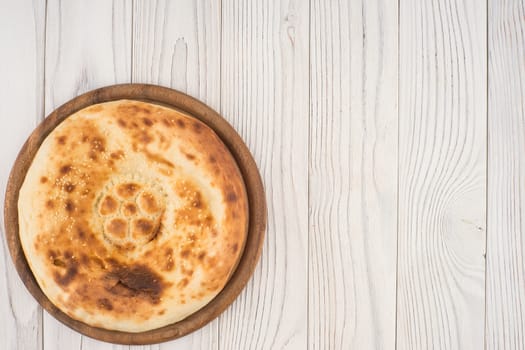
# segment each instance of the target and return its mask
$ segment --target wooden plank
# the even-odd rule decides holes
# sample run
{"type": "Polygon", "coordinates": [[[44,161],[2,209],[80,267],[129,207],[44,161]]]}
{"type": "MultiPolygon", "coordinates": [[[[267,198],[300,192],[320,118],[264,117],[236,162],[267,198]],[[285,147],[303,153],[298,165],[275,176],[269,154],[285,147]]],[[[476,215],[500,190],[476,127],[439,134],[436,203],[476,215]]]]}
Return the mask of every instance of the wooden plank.
{"type": "Polygon", "coordinates": [[[146,1],[142,0],[134,0],[133,49],[133,59],[132,78],[134,83],[150,83],[170,87],[186,93],[204,102],[213,108],[218,109],[220,105],[220,24],[221,18],[220,3],[201,0],[186,0],[174,2],[167,0],[146,1]]]}
{"type": "Polygon", "coordinates": [[[483,349],[484,313],[486,194],[486,10],[485,4],[475,0],[460,1],[405,0],[400,2],[399,36],[399,197],[397,339],[398,349],[483,349]]]}
{"type": "Polygon", "coordinates": [[[291,1],[243,1],[223,0],[222,13],[221,113],[239,132],[253,153],[265,184],[268,206],[268,229],[262,256],[253,278],[235,302],[220,318],[219,335],[219,349],[305,349],[307,341],[307,231],[308,209],[307,205],[308,96],[309,77],[308,66],[309,5],[307,0],[291,1]]]}
{"type": "Polygon", "coordinates": [[[525,3],[519,0],[503,1],[489,0],[488,26],[489,30],[488,41],[489,62],[488,77],[489,86],[488,117],[488,195],[487,242],[486,349],[525,349],[525,216],[523,179],[525,175],[525,133],[525,3]]]}
{"type": "MultiPolygon", "coordinates": [[[[143,0],[135,0],[133,11],[133,54],[132,79],[134,83],[147,83],[167,86],[186,93],[206,103],[216,110],[220,105],[220,4],[213,1],[197,0],[174,1],[160,0],[155,1],[143,0]]],[[[203,328],[180,339],[147,348],[149,349],[218,349],[218,321],[216,320],[203,328]]]]}
{"type": "Polygon", "coordinates": [[[43,116],[44,81],[43,68],[44,60],[45,2],[0,0],[0,7],[0,74],[3,82],[0,86],[0,155],[0,180],[1,196],[0,211],[2,215],[0,221],[0,231],[2,246],[0,250],[0,325],[0,336],[2,347],[6,349],[26,349],[31,350],[42,349],[42,310],[27,291],[19,278],[9,255],[4,238],[3,203],[5,188],[11,167],[19,150],[27,137],[43,116]]]}
{"type": "MultiPolygon", "coordinates": [[[[130,82],[131,78],[131,2],[122,0],[70,1],[48,0],[47,9],[47,17],[45,78],[45,110],[46,114],[70,99],[84,92],[106,85],[130,82]]],[[[44,349],[54,350],[97,349],[127,349],[127,346],[119,346],[101,342],[85,337],[61,324],[44,312],[44,349]]]]}
{"type": "Polygon", "coordinates": [[[369,1],[331,2],[315,0],[311,2],[310,70],[311,74],[310,156],[309,169],[310,180],[309,299],[309,348],[314,349],[395,349],[397,179],[397,2],[369,1]]]}

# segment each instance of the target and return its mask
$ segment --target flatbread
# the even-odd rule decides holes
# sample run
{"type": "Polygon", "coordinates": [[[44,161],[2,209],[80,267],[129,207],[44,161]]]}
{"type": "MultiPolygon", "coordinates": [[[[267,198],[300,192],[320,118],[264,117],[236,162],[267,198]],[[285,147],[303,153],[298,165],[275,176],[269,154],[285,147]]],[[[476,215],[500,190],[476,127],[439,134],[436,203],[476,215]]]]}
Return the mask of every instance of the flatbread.
{"type": "Polygon", "coordinates": [[[205,306],[221,291],[237,265],[245,244],[248,221],[248,204],[243,180],[234,160],[226,147],[212,130],[197,119],[172,109],[140,101],[121,100],[91,106],[68,117],[49,134],[40,147],[29,169],[19,194],[19,231],[22,246],[30,267],[41,289],[54,305],[71,317],[92,326],[128,332],[140,332],[158,328],[181,320],[205,306]]]}

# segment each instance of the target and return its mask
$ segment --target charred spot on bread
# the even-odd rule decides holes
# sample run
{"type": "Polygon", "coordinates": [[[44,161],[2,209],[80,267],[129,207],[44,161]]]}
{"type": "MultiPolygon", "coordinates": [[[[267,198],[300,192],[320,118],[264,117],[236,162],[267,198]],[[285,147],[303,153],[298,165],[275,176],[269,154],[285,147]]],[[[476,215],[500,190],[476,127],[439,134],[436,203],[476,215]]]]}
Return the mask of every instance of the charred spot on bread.
{"type": "Polygon", "coordinates": [[[227,194],[226,198],[228,202],[235,202],[237,200],[237,196],[235,192],[231,191],[227,194]]]}
{"type": "Polygon", "coordinates": [[[68,164],[63,166],[59,169],[60,171],[60,173],[64,175],[69,173],[72,169],[71,165],[68,164]]]}
{"type": "Polygon", "coordinates": [[[150,119],[145,117],[145,118],[142,119],[144,124],[144,125],[149,127],[153,125],[153,121],[150,119]]]}
{"type": "Polygon", "coordinates": [[[133,296],[141,296],[153,304],[157,304],[162,294],[169,285],[160,275],[147,266],[142,264],[137,264],[129,266],[117,264],[106,276],[106,278],[114,279],[116,283],[108,290],[113,294],[130,297],[133,296]]]}
{"type": "Polygon", "coordinates": [[[65,207],[64,205],[65,210],[69,213],[73,212],[75,210],[75,206],[73,202],[69,199],[68,198],[65,202],[65,207]]]}
{"type": "Polygon", "coordinates": [[[117,193],[120,197],[125,198],[130,198],[135,196],[138,192],[140,188],[140,185],[136,183],[126,183],[117,187],[117,193]]]}
{"type": "Polygon", "coordinates": [[[179,119],[177,119],[176,122],[177,126],[182,129],[184,129],[186,126],[185,122],[183,120],[179,119]]]}
{"type": "Polygon", "coordinates": [[[69,193],[73,191],[74,190],[76,186],[73,184],[69,182],[67,182],[64,186],[64,190],[69,193]]]}
{"type": "Polygon", "coordinates": [[[100,207],[99,212],[102,215],[107,215],[112,214],[116,212],[118,208],[118,203],[116,199],[110,195],[107,195],[102,199],[100,207]]]}

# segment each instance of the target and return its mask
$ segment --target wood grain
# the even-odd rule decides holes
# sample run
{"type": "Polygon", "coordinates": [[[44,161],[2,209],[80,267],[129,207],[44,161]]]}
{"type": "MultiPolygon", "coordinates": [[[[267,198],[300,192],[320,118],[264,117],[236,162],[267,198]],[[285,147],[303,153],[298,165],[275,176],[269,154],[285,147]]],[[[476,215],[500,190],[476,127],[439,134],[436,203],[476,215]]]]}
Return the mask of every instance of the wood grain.
{"type": "MultiPolygon", "coordinates": [[[[201,100],[218,111],[220,104],[220,3],[213,1],[171,1],[161,0],[155,1],[135,0],[133,10],[133,36],[132,79],[133,83],[150,83],[170,87],[186,93],[201,100]]],[[[181,339],[153,347],[151,349],[218,349],[218,319],[199,330],[181,339]]]]}
{"type": "Polygon", "coordinates": [[[400,2],[399,91],[399,193],[397,343],[398,349],[483,349],[484,313],[486,193],[486,7],[478,1],[407,1],[400,2]]]}
{"type": "Polygon", "coordinates": [[[148,1],[144,0],[135,0],[133,14],[133,56],[132,79],[134,83],[152,83],[173,88],[197,98],[218,111],[220,105],[220,42],[220,24],[221,20],[220,3],[201,0],[187,0],[174,2],[167,0],[148,1]]]}
{"type": "MultiPolygon", "coordinates": [[[[3,193],[12,163],[25,138],[47,112],[86,90],[119,82],[144,82],[171,86],[199,98],[223,114],[241,134],[254,154],[264,179],[269,205],[269,230],[261,262],[248,288],[220,320],[192,335],[170,343],[131,349],[340,349],[483,349],[525,349],[525,250],[522,189],[524,136],[525,12],[523,1],[385,0],[330,1],[312,0],[215,1],[119,0],[75,1],[0,0],[0,112],[0,183],[3,193]],[[485,273],[485,219],[487,223],[487,267],[485,273]],[[396,283],[396,247],[398,263],[396,283]]],[[[130,349],[85,338],[42,313],[20,282],[3,242],[0,260],[0,347],[8,349],[130,349]]]]}
{"type": "Polygon", "coordinates": [[[254,155],[264,181],[268,204],[268,230],[262,258],[253,278],[243,293],[220,319],[219,332],[219,349],[305,349],[307,341],[307,270],[308,210],[307,206],[308,94],[309,79],[308,62],[309,5],[307,0],[293,1],[244,1],[222,0],[221,114],[230,121],[239,132],[254,155]]]}
{"type": "Polygon", "coordinates": [[[521,1],[499,1],[489,0],[488,25],[488,75],[489,86],[488,97],[488,219],[487,244],[486,349],[525,349],[525,209],[524,202],[525,190],[523,183],[525,172],[525,137],[524,133],[525,123],[525,3],[521,1]]]}
{"type": "MultiPolygon", "coordinates": [[[[9,171],[21,146],[38,121],[43,117],[43,103],[44,93],[43,89],[44,39],[45,24],[44,20],[45,6],[44,2],[20,1],[15,2],[4,0],[0,2],[0,72],[3,82],[0,86],[0,154],[0,185],[2,196],[0,211],[3,212],[3,198],[9,171]]],[[[0,250],[0,325],[0,342],[5,349],[42,349],[42,310],[27,291],[18,277],[11,260],[5,243],[3,215],[0,215],[0,231],[2,248],[0,250]]]]}
{"type": "MultiPolygon", "coordinates": [[[[47,15],[45,81],[45,110],[47,114],[70,99],[82,93],[95,88],[121,82],[131,82],[131,2],[122,0],[106,1],[107,0],[85,1],[78,0],[72,1],[47,0],[47,15]]],[[[87,343],[90,349],[95,346],[99,349],[123,349],[120,347],[89,340],[55,320],[52,316],[44,312],[44,350],[66,350],[87,349],[87,343]]]]}
{"type": "Polygon", "coordinates": [[[309,210],[310,214],[309,265],[309,349],[395,349],[396,269],[397,153],[397,2],[363,1],[346,2],[312,1],[310,55],[311,86],[309,183],[310,187],[309,210]]]}

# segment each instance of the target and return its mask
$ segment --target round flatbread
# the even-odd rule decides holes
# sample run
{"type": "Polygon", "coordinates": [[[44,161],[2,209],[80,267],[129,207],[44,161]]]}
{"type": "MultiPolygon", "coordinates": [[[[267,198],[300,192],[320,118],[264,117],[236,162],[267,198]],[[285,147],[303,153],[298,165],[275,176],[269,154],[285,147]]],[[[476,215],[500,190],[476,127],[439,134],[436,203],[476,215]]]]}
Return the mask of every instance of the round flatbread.
{"type": "Polygon", "coordinates": [[[226,147],[212,130],[200,121],[173,109],[138,101],[120,100],[91,106],[68,117],[48,135],[38,150],[20,190],[18,203],[20,240],[29,265],[41,289],[54,305],[71,317],[92,326],[128,332],[140,332],[158,328],[178,321],[202,308],[220,292],[237,265],[245,244],[248,220],[248,204],[243,180],[234,160],[226,147]]]}

